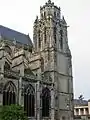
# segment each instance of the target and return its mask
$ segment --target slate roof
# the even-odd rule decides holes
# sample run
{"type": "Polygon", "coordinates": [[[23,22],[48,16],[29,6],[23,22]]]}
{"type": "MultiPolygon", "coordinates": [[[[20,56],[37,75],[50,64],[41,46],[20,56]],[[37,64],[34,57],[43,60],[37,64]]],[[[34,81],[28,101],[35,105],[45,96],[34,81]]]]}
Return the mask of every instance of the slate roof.
{"type": "Polygon", "coordinates": [[[86,100],[84,100],[74,99],[74,105],[77,106],[83,106],[81,105],[85,106],[88,105],[88,101],[86,100]]]}
{"type": "Polygon", "coordinates": [[[24,34],[17,31],[11,29],[3,26],[1,24],[0,26],[0,36],[1,36],[6,39],[14,41],[12,40],[14,40],[18,42],[23,44],[27,44],[31,46],[32,46],[32,42],[29,36],[29,35],[24,34]]]}

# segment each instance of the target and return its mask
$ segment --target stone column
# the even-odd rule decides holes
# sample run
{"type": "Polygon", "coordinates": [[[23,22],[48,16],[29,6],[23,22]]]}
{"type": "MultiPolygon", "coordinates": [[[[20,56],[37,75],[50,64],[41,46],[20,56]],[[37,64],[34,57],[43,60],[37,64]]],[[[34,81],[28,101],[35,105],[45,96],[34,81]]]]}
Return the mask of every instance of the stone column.
{"type": "Polygon", "coordinates": [[[74,111],[74,115],[77,115],[76,110],[75,108],[74,111]]]}
{"type": "Polygon", "coordinates": [[[22,62],[22,65],[20,69],[20,79],[18,81],[18,104],[21,105],[22,103],[22,97],[21,99],[22,95],[21,97],[22,91],[22,78],[24,75],[24,66],[22,62]]]}
{"type": "Polygon", "coordinates": [[[81,115],[81,112],[79,108],[79,115],[81,115]]]}
{"type": "Polygon", "coordinates": [[[38,80],[36,87],[36,120],[40,120],[40,82],[38,80]]]}
{"type": "Polygon", "coordinates": [[[21,100],[22,101],[21,95],[22,91],[22,78],[21,75],[18,83],[18,91],[19,93],[18,98],[18,102],[20,106],[22,104],[21,100]]]}
{"type": "Polygon", "coordinates": [[[54,92],[54,88],[52,84],[51,95],[51,120],[54,120],[54,115],[55,113],[54,114],[55,108],[55,101],[54,92]]]}
{"type": "Polygon", "coordinates": [[[35,117],[37,117],[37,111],[36,107],[37,109],[36,103],[37,105],[37,82],[35,85],[35,106],[34,104],[35,112],[35,117]]]}
{"type": "Polygon", "coordinates": [[[1,61],[1,76],[3,79],[4,75],[4,70],[5,62],[5,58],[3,57],[1,61]]]}
{"type": "Polygon", "coordinates": [[[84,115],[86,115],[86,109],[84,107],[84,115]]]}

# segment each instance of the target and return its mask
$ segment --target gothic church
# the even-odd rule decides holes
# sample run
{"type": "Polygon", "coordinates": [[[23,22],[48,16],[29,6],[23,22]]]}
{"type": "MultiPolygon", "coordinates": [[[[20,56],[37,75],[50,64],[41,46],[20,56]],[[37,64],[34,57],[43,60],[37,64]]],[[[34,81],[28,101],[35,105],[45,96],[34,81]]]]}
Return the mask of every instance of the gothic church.
{"type": "Polygon", "coordinates": [[[34,120],[73,120],[73,84],[72,67],[72,63],[71,59],[72,59],[71,53],[68,45],[67,24],[64,18],[64,17],[61,16],[61,12],[59,7],[55,6],[54,3],[49,0],[48,1],[48,2],[40,8],[40,18],[36,17],[36,19],[33,26],[33,44],[32,42],[29,36],[29,35],[24,34],[11,29],[0,25],[0,104],[3,105],[18,104],[22,105],[27,113],[28,118],[34,120]]]}

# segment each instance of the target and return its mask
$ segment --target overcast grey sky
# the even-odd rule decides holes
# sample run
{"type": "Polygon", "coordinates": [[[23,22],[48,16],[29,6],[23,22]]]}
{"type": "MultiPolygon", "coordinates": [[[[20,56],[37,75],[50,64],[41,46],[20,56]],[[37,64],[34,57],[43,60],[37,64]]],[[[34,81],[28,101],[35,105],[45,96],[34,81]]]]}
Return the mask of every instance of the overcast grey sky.
{"type": "MultiPolygon", "coordinates": [[[[63,15],[64,15],[67,22],[70,27],[68,29],[68,37],[70,48],[72,53],[73,61],[73,67],[74,85],[74,91],[76,99],[80,94],[83,94],[86,100],[90,98],[90,0],[52,0],[56,5],[61,7],[62,16],[63,15]]],[[[32,38],[33,34],[33,23],[37,14],[38,16],[39,14],[40,5],[44,5],[47,0],[0,0],[0,24],[11,28],[27,34],[29,33],[31,38],[32,38]]]]}

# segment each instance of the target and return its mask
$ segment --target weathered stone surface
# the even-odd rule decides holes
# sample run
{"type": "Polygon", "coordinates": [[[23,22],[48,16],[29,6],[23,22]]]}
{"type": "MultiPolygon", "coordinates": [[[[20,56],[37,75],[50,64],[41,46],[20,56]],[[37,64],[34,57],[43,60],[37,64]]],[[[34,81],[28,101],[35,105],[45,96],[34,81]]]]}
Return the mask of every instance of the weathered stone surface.
{"type": "Polygon", "coordinates": [[[46,119],[57,120],[57,119],[61,120],[64,118],[67,120],[72,120],[72,115],[71,117],[73,110],[72,108],[73,90],[72,67],[71,54],[68,44],[67,31],[67,24],[64,18],[61,18],[60,8],[56,6],[49,0],[44,6],[40,8],[40,19],[36,18],[35,22],[34,23],[34,31],[33,35],[34,41],[33,48],[31,48],[32,52],[30,52],[30,46],[18,43],[12,42],[9,40],[4,40],[0,42],[0,101],[2,105],[3,98],[2,95],[4,86],[8,83],[7,82],[11,81],[15,84],[16,88],[16,92],[17,98],[16,96],[16,101],[22,105],[24,105],[24,99],[25,89],[28,85],[32,85],[35,90],[35,118],[32,119],[38,119],[38,120],[42,119],[41,113],[42,111],[41,99],[42,95],[42,89],[46,87],[50,90],[51,97],[50,114],[49,118],[46,119]],[[62,31],[62,36],[61,33],[61,29],[62,31]]]}

